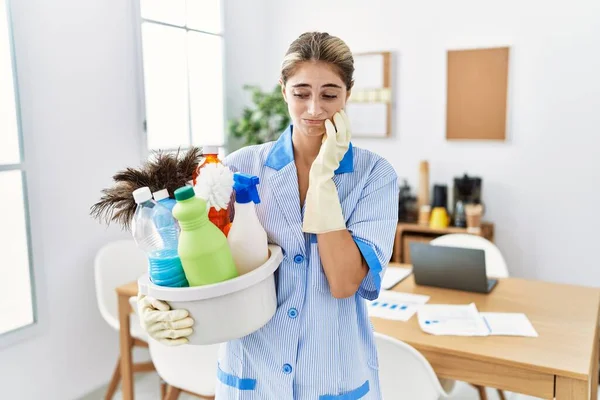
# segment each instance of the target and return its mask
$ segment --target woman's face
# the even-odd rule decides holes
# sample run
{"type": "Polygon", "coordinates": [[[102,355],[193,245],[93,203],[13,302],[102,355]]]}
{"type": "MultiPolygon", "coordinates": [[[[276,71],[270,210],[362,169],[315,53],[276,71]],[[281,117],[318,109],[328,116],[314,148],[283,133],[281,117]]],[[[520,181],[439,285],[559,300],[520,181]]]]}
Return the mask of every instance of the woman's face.
{"type": "Polygon", "coordinates": [[[344,108],[346,101],[350,94],[338,73],[332,65],[322,62],[302,62],[296,68],[293,75],[289,77],[285,86],[282,90],[294,127],[294,133],[300,133],[307,136],[320,136],[326,133],[324,123],[326,119],[332,120],[333,115],[344,108]]]}

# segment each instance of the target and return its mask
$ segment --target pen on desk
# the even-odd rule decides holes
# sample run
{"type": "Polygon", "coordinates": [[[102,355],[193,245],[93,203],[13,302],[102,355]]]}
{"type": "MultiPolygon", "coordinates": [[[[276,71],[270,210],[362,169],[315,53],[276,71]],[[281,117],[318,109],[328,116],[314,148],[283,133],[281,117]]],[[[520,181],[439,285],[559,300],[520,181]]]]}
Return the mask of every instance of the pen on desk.
{"type": "Polygon", "coordinates": [[[492,330],[485,316],[482,316],[483,319],[488,329],[488,333],[492,334],[492,330]]]}

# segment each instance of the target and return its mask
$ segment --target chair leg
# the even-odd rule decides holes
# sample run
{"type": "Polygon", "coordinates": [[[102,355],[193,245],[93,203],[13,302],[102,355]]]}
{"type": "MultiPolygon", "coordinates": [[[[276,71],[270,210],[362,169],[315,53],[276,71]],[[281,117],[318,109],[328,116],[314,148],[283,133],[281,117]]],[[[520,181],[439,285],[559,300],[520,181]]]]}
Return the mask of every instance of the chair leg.
{"type": "Polygon", "coordinates": [[[173,386],[169,386],[169,387],[166,394],[165,400],[177,400],[182,390],[173,386]]]}
{"type": "Polygon", "coordinates": [[[121,362],[120,356],[117,360],[117,363],[115,368],[105,396],[105,400],[112,400],[113,397],[116,391],[120,381],[121,377],[121,365],[120,360],[121,362]]]}
{"type": "Polygon", "coordinates": [[[506,397],[503,390],[499,389],[497,389],[498,397],[499,395],[500,400],[506,400],[506,397]]]}
{"type": "Polygon", "coordinates": [[[488,400],[487,394],[485,388],[485,387],[477,385],[473,385],[478,391],[480,400],[488,400]]]}
{"type": "Polygon", "coordinates": [[[168,386],[164,380],[160,379],[160,390],[161,394],[160,398],[161,400],[165,400],[166,395],[168,386]]]}

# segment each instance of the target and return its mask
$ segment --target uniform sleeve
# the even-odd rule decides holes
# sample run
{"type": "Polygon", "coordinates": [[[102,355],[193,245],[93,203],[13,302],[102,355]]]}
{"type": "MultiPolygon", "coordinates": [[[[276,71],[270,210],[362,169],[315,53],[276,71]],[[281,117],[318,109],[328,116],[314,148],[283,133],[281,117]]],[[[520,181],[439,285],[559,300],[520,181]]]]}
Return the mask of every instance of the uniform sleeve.
{"type": "Polygon", "coordinates": [[[236,158],[237,158],[235,153],[234,153],[227,156],[223,159],[221,160],[222,164],[228,167],[233,173],[238,172],[239,172],[239,168],[235,165],[236,158]]]}
{"type": "Polygon", "coordinates": [[[398,218],[398,191],[397,176],[392,166],[386,161],[382,159],[376,165],[371,173],[358,202],[347,223],[347,228],[350,232],[369,268],[369,272],[359,287],[358,294],[369,301],[378,298],[381,287],[381,281],[391,257],[398,218]]]}

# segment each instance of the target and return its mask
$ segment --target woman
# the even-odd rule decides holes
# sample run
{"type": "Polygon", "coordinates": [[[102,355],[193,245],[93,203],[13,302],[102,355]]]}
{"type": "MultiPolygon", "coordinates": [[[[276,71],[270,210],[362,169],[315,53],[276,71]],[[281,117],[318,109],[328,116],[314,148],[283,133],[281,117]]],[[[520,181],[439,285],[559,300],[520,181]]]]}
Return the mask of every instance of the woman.
{"type": "MultiPolygon", "coordinates": [[[[259,176],[261,203],[257,205],[257,212],[271,242],[282,247],[285,257],[278,270],[277,289],[278,308],[273,318],[260,330],[240,339],[222,345],[218,368],[217,399],[318,399],[327,400],[380,399],[377,354],[364,299],[372,300],[378,296],[382,276],[390,258],[397,220],[398,189],[396,172],[386,160],[370,152],[350,145],[350,125],[343,110],[353,84],[353,56],[343,41],[326,33],[305,33],[292,43],[283,61],[280,82],[293,124],[274,142],[244,148],[228,156],[223,162],[235,170],[259,176]]],[[[186,343],[193,322],[185,310],[169,310],[169,306],[154,299],[141,298],[139,305],[143,323],[152,336],[168,344],[186,343]],[[156,320],[175,320],[165,324],[156,320]]]]}

